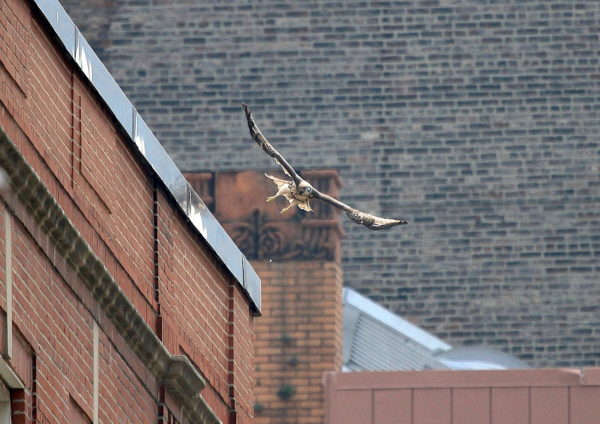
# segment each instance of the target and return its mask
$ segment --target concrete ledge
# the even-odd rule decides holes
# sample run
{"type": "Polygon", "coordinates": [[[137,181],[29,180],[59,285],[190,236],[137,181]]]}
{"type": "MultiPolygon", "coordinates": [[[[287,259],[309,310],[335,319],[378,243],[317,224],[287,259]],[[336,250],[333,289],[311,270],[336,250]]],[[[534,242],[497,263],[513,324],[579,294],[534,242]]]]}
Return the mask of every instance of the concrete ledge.
{"type": "Polygon", "coordinates": [[[9,388],[14,389],[22,389],[26,387],[19,377],[13,370],[7,362],[0,356],[0,377],[6,384],[9,388]]]}
{"type": "Polygon", "coordinates": [[[204,380],[188,359],[179,355],[171,355],[129,300],[121,290],[117,283],[77,230],[38,176],[0,126],[0,165],[8,175],[11,188],[39,226],[48,236],[60,254],[76,272],[131,348],[154,376],[166,385],[167,389],[184,408],[185,415],[190,422],[209,423],[220,423],[219,419],[199,395],[199,391],[205,386],[204,380]]]}

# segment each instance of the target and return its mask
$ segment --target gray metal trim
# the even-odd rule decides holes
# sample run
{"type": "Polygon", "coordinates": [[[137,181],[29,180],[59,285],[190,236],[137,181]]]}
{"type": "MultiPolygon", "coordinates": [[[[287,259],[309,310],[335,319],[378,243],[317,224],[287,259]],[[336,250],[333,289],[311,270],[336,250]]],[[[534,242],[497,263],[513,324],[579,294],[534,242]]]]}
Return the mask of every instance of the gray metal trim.
{"type": "Polygon", "coordinates": [[[247,260],[189,184],[120,87],[81,34],[58,0],[33,0],[66,49],[104,101],[133,143],[164,184],[171,195],[197,231],[198,231],[237,280],[250,299],[255,312],[260,314],[261,304],[261,283],[260,279],[247,260]]]}

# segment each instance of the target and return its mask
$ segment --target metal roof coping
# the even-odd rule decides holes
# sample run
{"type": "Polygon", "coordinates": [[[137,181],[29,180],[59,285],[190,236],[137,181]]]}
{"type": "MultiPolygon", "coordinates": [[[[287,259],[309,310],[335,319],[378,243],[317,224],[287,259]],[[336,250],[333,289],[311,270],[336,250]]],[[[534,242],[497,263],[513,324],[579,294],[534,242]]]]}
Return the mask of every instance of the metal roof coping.
{"type": "Polygon", "coordinates": [[[67,51],[108,107],[143,158],[147,161],[195,230],[201,235],[238,282],[251,302],[253,312],[260,316],[261,302],[261,283],[260,279],[248,261],[188,182],[107,69],[90,46],[58,0],[33,0],[67,51]]]}

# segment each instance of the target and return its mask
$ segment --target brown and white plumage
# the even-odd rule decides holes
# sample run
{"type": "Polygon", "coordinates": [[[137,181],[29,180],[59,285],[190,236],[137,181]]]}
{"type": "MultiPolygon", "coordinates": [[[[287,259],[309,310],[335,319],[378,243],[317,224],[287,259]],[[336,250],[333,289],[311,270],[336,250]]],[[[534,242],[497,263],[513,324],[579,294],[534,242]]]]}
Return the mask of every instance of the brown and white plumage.
{"type": "Polygon", "coordinates": [[[294,169],[286,160],[269,142],[260,131],[247,105],[242,103],[251,136],[258,145],[281,166],[285,174],[292,178],[292,181],[284,180],[265,174],[269,178],[277,185],[278,190],[275,195],[267,198],[267,201],[271,201],[279,196],[284,196],[291,204],[280,212],[283,213],[296,204],[301,210],[312,211],[309,204],[309,199],[317,199],[328,203],[337,208],[342,209],[352,221],[373,230],[385,229],[398,225],[407,224],[407,220],[390,219],[378,217],[355,209],[336,199],[320,192],[298,175],[294,169]]]}
{"type": "Polygon", "coordinates": [[[267,198],[266,201],[269,202],[280,196],[284,196],[290,203],[286,208],[282,209],[281,213],[285,212],[293,206],[298,206],[299,208],[308,212],[312,212],[309,202],[310,198],[309,196],[300,197],[296,191],[296,187],[293,181],[288,181],[267,174],[263,174],[268,178],[272,180],[276,185],[278,189],[276,194],[267,198]]]}

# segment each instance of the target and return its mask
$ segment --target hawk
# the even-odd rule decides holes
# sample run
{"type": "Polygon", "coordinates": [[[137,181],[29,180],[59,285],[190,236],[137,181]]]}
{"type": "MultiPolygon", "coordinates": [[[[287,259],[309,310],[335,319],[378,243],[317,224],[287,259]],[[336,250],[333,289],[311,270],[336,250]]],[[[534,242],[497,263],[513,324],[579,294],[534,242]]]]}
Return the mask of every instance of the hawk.
{"type": "Polygon", "coordinates": [[[290,204],[280,212],[283,213],[295,206],[306,211],[312,211],[309,202],[312,199],[320,200],[328,203],[335,207],[344,211],[349,219],[372,230],[378,230],[390,228],[397,225],[407,224],[407,220],[391,219],[378,217],[355,209],[344,203],[332,197],[320,192],[309,183],[298,175],[294,169],[286,160],[269,142],[260,131],[247,105],[242,102],[242,106],[245,113],[249,129],[250,135],[259,146],[280,165],[286,175],[292,179],[291,181],[282,179],[266,174],[264,175],[273,181],[277,187],[277,194],[267,198],[267,203],[280,196],[284,196],[288,200],[290,204]]]}

